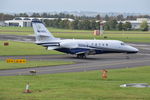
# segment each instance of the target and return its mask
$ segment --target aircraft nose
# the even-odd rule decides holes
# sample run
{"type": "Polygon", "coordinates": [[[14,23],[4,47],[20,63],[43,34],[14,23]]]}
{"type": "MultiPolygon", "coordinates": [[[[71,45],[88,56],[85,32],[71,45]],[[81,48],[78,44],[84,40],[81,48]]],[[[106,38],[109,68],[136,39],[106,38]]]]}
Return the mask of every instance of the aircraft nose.
{"type": "Polygon", "coordinates": [[[135,52],[133,53],[138,53],[140,51],[136,48],[135,47],[133,51],[135,52]]]}
{"type": "Polygon", "coordinates": [[[127,53],[138,53],[140,51],[136,48],[131,46],[130,49],[131,50],[127,53]]]}

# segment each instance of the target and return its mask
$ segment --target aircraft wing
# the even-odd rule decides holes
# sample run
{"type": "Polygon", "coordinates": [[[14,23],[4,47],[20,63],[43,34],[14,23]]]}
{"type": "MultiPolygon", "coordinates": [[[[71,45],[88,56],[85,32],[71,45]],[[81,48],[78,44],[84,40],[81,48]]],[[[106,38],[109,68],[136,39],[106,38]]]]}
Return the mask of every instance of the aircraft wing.
{"type": "Polygon", "coordinates": [[[77,50],[73,50],[73,51],[76,55],[81,54],[89,54],[87,55],[91,54],[95,54],[96,53],[96,49],[85,49],[81,48],[77,50]]]}
{"type": "Polygon", "coordinates": [[[78,55],[79,54],[84,54],[88,52],[77,52],[76,54],[78,55]]]}
{"type": "Polygon", "coordinates": [[[47,50],[53,50],[58,48],[58,46],[55,46],[51,47],[47,47],[47,50]]]}

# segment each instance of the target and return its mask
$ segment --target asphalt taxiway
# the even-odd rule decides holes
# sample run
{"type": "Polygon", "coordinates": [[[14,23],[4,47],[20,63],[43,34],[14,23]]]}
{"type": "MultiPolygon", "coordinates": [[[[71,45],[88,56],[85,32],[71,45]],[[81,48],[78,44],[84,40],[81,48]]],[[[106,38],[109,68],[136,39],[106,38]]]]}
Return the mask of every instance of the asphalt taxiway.
{"type": "MultiPolygon", "coordinates": [[[[122,68],[138,67],[145,66],[150,66],[150,44],[145,44],[139,43],[141,44],[135,43],[131,43],[129,44],[139,49],[140,51],[139,53],[135,54],[129,54],[131,55],[123,54],[104,54],[89,56],[87,56],[87,59],[78,59],[74,56],[70,55],[38,55],[20,56],[0,56],[0,60],[4,60],[8,58],[15,58],[19,59],[20,58],[24,58],[28,60],[37,60],[60,61],[71,61],[75,62],[75,64],[69,65],[51,66],[44,66],[31,68],[17,69],[4,70],[0,70],[0,76],[4,76],[23,75],[30,75],[30,70],[36,70],[37,72],[37,74],[46,74],[55,73],[74,72],[79,72],[93,70],[109,69],[122,68]],[[129,58],[127,57],[128,55],[129,57],[129,58]]],[[[33,41],[32,37],[31,39],[31,43],[33,41]]],[[[18,37],[20,38],[19,40],[23,37],[18,37]]],[[[23,42],[25,39],[25,37],[22,38],[24,38],[23,42]]],[[[28,36],[27,39],[29,39],[28,36]]]]}

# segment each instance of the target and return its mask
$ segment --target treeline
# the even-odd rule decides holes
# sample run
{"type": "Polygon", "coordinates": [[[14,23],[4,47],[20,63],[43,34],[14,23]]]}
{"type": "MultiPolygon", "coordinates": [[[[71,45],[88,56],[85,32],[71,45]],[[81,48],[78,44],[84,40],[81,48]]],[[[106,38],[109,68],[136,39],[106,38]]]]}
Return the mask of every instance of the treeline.
{"type": "Polygon", "coordinates": [[[77,20],[77,19],[73,21],[66,20],[56,19],[54,20],[44,20],[45,25],[48,27],[62,28],[67,29],[77,29],[82,30],[80,29],[85,30],[90,30],[99,29],[99,23],[95,21],[97,20],[77,20]]]}
{"type": "Polygon", "coordinates": [[[123,30],[131,30],[132,26],[130,22],[121,23],[123,22],[117,22],[117,20],[110,20],[106,22],[104,26],[104,29],[107,30],[120,30],[118,31],[123,30]]]}
{"type": "Polygon", "coordinates": [[[106,20],[104,21],[112,20],[114,19],[118,21],[131,20],[136,20],[138,18],[150,18],[150,15],[145,15],[133,16],[129,16],[125,17],[121,14],[117,16],[110,16],[106,15],[103,17],[99,15],[93,17],[87,16],[77,16],[70,14],[58,13],[58,14],[42,13],[34,13],[30,14],[26,13],[12,14],[8,14],[0,13],[0,21],[9,20],[10,20],[16,17],[35,17],[50,18],[68,18],[80,20],[106,20]]]}
{"type": "MultiPolygon", "coordinates": [[[[86,30],[90,30],[99,29],[100,27],[100,22],[98,22],[95,20],[77,20],[77,19],[71,22],[72,21],[66,20],[57,19],[53,20],[46,20],[44,21],[46,26],[49,27],[61,28],[68,29],[77,29],[82,30],[80,29],[86,30]]],[[[124,23],[124,24],[120,22],[118,24],[117,20],[110,20],[106,22],[103,27],[105,30],[131,30],[132,27],[130,22],[128,22],[124,23]]]]}
{"type": "MultiPolygon", "coordinates": [[[[14,15],[8,14],[0,13],[0,21],[9,20],[10,20],[16,17],[33,17],[52,18],[58,18],[54,20],[44,20],[46,26],[49,27],[61,28],[70,29],[77,29],[90,30],[99,29],[100,25],[100,22],[98,22],[104,20],[107,22],[104,25],[104,30],[131,30],[132,27],[130,22],[122,23],[121,22],[121,21],[130,20],[136,20],[138,18],[150,18],[150,16],[149,15],[135,16],[130,16],[124,17],[123,15],[113,16],[109,16],[107,15],[103,17],[99,15],[95,16],[96,17],[82,16],[78,16],[67,14],[61,13],[57,14],[43,13],[35,13],[29,14],[25,13],[13,14],[14,15]],[[61,20],[61,18],[70,18],[74,20],[74,21],[65,20],[61,20]]],[[[144,31],[148,30],[148,26],[147,22],[143,22],[140,29],[144,31]]]]}
{"type": "Polygon", "coordinates": [[[14,15],[8,14],[6,14],[0,13],[0,21],[9,20],[13,19],[14,17],[14,15]]]}

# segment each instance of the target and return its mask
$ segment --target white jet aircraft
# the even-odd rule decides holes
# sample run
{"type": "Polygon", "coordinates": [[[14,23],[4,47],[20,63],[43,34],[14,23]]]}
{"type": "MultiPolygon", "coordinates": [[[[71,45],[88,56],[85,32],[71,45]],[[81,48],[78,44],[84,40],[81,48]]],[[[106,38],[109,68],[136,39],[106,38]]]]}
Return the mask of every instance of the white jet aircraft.
{"type": "Polygon", "coordinates": [[[47,48],[47,50],[54,50],[59,51],[64,53],[77,55],[77,58],[86,58],[87,55],[101,54],[108,53],[137,53],[139,51],[138,49],[128,45],[121,41],[115,40],[91,40],[73,39],[65,39],[55,38],[47,29],[42,22],[38,21],[32,21],[32,23],[36,39],[36,42],[35,42],[37,45],[41,45],[47,48]]]}

